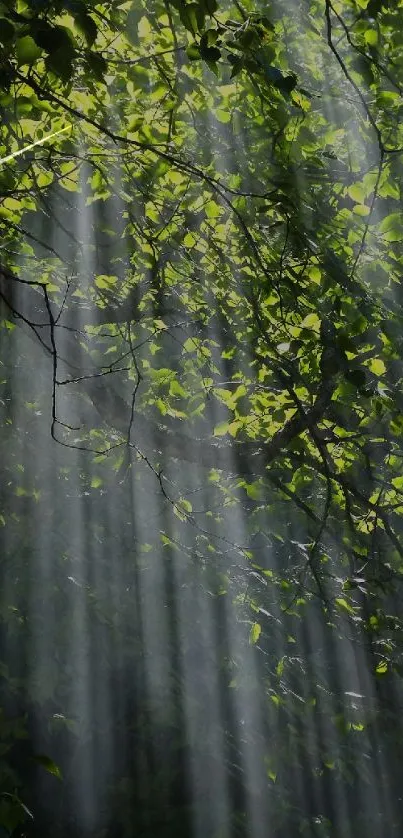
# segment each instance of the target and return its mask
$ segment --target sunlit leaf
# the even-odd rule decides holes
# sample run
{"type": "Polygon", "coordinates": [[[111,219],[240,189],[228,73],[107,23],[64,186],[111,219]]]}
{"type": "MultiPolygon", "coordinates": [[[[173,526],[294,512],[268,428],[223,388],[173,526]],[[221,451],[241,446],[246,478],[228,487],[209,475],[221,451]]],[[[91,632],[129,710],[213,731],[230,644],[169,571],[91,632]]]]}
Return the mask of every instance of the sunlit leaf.
{"type": "Polygon", "coordinates": [[[42,52],[41,48],[38,46],[31,36],[27,35],[17,39],[16,44],[16,54],[19,67],[20,66],[29,65],[34,63],[41,56],[42,52]]]}
{"type": "Polygon", "coordinates": [[[261,626],[258,622],[254,622],[250,630],[249,639],[250,644],[254,645],[255,644],[256,644],[260,637],[261,633],[261,626]]]}

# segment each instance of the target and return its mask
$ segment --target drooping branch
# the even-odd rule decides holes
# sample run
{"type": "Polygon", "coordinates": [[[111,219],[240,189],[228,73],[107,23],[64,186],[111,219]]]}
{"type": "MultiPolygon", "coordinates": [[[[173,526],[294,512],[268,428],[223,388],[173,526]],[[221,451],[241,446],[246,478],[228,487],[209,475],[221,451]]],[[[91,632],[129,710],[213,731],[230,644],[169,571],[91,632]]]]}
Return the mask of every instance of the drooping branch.
{"type": "MultiPolygon", "coordinates": [[[[321,420],[330,402],[336,385],[333,377],[327,376],[320,383],[314,404],[308,409],[300,408],[269,441],[231,441],[231,445],[209,439],[192,438],[183,432],[157,423],[139,412],[135,412],[132,439],[141,448],[158,458],[163,453],[172,459],[194,463],[209,469],[215,468],[227,472],[263,474],[266,467],[275,460],[290,443],[321,420]]],[[[130,425],[133,420],[131,407],[114,388],[109,379],[105,387],[105,379],[84,349],[78,331],[59,323],[56,306],[41,292],[39,284],[22,281],[2,267],[0,274],[0,294],[18,324],[32,338],[39,340],[43,349],[55,365],[55,352],[59,352],[57,345],[57,336],[63,329],[63,338],[60,360],[75,373],[80,369],[80,384],[102,420],[110,427],[122,434],[125,441],[129,438],[130,425]]]]}

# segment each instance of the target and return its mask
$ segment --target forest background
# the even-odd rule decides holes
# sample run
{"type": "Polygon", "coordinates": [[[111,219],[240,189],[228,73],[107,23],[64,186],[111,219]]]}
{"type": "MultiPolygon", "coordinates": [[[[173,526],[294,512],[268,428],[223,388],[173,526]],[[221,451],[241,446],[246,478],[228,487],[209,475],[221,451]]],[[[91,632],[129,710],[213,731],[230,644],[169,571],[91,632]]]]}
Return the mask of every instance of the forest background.
{"type": "Polygon", "coordinates": [[[402,677],[403,483],[402,306],[403,4],[397,0],[302,0],[262,3],[258,0],[137,0],[130,2],[0,0],[0,319],[1,363],[0,823],[5,836],[92,836],[96,838],[295,836],[390,838],[402,835],[402,677]]]}

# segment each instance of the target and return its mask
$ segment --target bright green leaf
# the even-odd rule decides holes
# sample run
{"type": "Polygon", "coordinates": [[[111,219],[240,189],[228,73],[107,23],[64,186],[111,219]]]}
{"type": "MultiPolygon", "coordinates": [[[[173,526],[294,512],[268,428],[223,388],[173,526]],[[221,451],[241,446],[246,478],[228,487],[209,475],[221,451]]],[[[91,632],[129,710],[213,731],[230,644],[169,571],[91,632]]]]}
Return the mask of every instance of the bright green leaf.
{"type": "Polygon", "coordinates": [[[258,641],[261,634],[261,626],[258,622],[254,622],[250,630],[249,639],[250,644],[254,645],[258,641]]]}

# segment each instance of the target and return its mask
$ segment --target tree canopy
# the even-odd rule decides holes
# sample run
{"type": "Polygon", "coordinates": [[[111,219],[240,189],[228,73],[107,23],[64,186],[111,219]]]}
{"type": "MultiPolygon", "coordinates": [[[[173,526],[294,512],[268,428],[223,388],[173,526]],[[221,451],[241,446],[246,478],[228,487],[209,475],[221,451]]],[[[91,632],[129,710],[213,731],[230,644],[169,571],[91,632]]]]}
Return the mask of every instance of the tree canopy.
{"type": "Polygon", "coordinates": [[[397,0],[0,0],[1,608],[0,821],[9,835],[190,836],[194,819],[211,837],[401,835],[402,813],[399,768],[401,762],[402,584],[403,579],[402,317],[403,4],[397,0]],[[74,784],[74,748],[79,748],[80,782],[88,787],[91,765],[106,762],[106,743],[139,751],[138,764],[115,762],[111,778],[101,778],[84,805],[74,784]],[[57,817],[45,798],[65,757],[69,776],[57,817]],[[214,812],[214,782],[231,788],[227,814],[214,812]],[[111,785],[107,814],[99,822],[101,781],[111,785]],[[92,714],[81,700],[85,674],[93,683],[92,714]],[[191,751],[194,789],[186,798],[186,749],[191,751]],[[18,750],[27,734],[34,744],[26,763],[18,750]],[[106,705],[97,697],[98,684],[108,684],[106,705]],[[137,669],[135,694],[130,692],[129,668],[137,669]],[[227,758],[217,762],[218,737],[227,758]],[[74,799],[83,818],[70,815],[74,799]]]}

